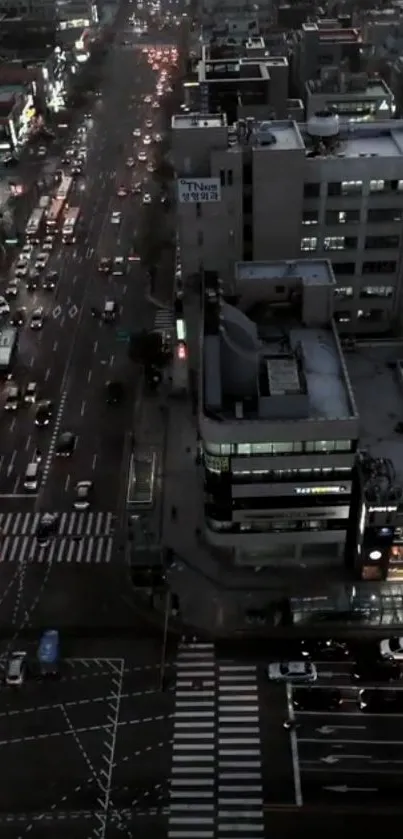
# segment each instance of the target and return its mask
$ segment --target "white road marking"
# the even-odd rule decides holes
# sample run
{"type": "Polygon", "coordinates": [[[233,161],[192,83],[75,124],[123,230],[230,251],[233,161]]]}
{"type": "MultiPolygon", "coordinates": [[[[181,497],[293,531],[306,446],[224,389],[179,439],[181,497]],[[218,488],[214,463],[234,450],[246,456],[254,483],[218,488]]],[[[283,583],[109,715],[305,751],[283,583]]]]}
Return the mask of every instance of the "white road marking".
{"type": "Polygon", "coordinates": [[[92,462],[92,470],[95,470],[97,462],[97,454],[94,454],[92,462]]]}
{"type": "Polygon", "coordinates": [[[86,405],[86,401],[84,399],[81,406],[81,416],[83,416],[85,412],[86,405]]]}

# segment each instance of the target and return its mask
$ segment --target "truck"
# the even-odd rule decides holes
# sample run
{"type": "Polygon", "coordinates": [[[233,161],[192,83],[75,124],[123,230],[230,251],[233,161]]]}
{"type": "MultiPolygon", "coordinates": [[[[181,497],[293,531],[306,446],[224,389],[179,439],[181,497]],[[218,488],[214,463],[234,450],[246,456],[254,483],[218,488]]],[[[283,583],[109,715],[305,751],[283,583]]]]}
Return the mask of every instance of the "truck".
{"type": "Polygon", "coordinates": [[[60,654],[60,639],[58,630],[50,629],[43,632],[38,646],[37,655],[37,659],[41,676],[59,676],[60,654]]]}

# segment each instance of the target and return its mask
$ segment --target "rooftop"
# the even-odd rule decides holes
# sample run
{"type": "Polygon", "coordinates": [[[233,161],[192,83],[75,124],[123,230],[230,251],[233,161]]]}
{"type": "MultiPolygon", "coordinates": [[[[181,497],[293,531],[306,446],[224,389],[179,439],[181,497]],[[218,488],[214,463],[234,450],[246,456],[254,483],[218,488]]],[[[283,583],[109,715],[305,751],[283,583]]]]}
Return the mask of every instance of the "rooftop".
{"type": "MultiPolygon", "coordinates": [[[[340,124],[340,130],[331,147],[326,149],[322,156],[362,157],[367,156],[378,157],[400,157],[403,153],[403,120],[391,120],[384,122],[379,121],[368,123],[340,124]]],[[[308,149],[312,145],[308,130],[308,125],[299,125],[308,149]]]]}
{"type": "Polygon", "coordinates": [[[363,73],[350,75],[347,79],[343,80],[342,75],[338,73],[328,78],[307,81],[306,86],[308,95],[323,94],[330,96],[341,96],[347,100],[351,98],[355,100],[362,97],[381,99],[392,94],[384,79],[379,78],[373,79],[369,78],[363,73]]]}
{"type": "Polygon", "coordinates": [[[328,285],[328,299],[332,300],[334,279],[330,263],[318,260],[308,261],[238,264],[233,292],[235,297],[222,297],[218,287],[206,289],[203,356],[204,360],[204,401],[206,414],[217,418],[225,416],[232,420],[294,421],[307,420],[355,420],[356,414],[353,397],[333,321],[329,320],[329,308],[321,292],[317,299],[316,289],[328,285]]]}
{"type": "Polygon", "coordinates": [[[277,121],[273,120],[269,122],[265,121],[255,123],[254,136],[257,145],[261,146],[265,151],[268,147],[272,150],[278,150],[280,151],[294,149],[304,149],[304,143],[297,125],[293,120],[285,120],[277,121]],[[270,137],[270,142],[266,142],[266,137],[270,137]]]}
{"type": "Polygon", "coordinates": [[[368,450],[370,454],[377,458],[388,458],[392,461],[398,483],[403,486],[403,434],[396,430],[397,424],[403,422],[403,381],[401,364],[403,364],[403,344],[391,343],[390,347],[358,346],[353,352],[344,354],[357,405],[360,421],[360,448],[368,450]]]}
{"type": "Polygon", "coordinates": [[[172,117],[172,129],[213,128],[225,127],[227,125],[226,116],[222,114],[213,115],[209,114],[204,114],[202,115],[194,112],[189,114],[178,114],[172,117]]]}

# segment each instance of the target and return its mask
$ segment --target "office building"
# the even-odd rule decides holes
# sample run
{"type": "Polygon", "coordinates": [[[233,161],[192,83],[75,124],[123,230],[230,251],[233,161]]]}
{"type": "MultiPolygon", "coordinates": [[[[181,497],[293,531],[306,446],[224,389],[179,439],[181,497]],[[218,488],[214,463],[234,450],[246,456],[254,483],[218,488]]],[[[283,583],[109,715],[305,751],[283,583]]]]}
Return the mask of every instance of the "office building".
{"type": "Polygon", "coordinates": [[[236,266],[232,287],[226,296],[213,274],[206,274],[203,325],[201,339],[199,428],[205,467],[205,517],[207,541],[213,546],[230,550],[237,563],[287,568],[303,564],[350,569],[354,573],[355,552],[345,551],[350,529],[355,537],[354,467],[359,429],[359,420],[339,338],[332,319],[335,281],[330,263],[325,260],[307,260],[241,263],[236,266]]]}
{"type": "Polygon", "coordinates": [[[321,20],[314,23],[304,23],[299,31],[294,34],[292,43],[293,59],[292,63],[293,73],[293,81],[296,89],[303,97],[306,83],[310,80],[318,78],[321,70],[331,67],[342,67],[354,74],[360,72],[361,66],[362,37],[358,29],[342,27],[338,21],[321,20]]]}
{"type": "Polygon", "coordinates": [[[327,110],[338,115],[341,121],[348,122],[368,122],[376,120],[386,121],[394,116],[395,110],[393,94],[384,80],[379,77],[370,78],[367,73],[346,73],[337,67],[322,70],[320,78],[308,81],[305,87],[306,121],[320,112],[327,110]]]}
{"type": "Polygon", "coordinates": [[[343,125],[336,116],[316,117],[301,127],[290,121],[239,121],[236,127],[228,127],[225,114],[173,116],[173,156],[178,178],[178,225],[184,283],[201,276],[205,270],[216,271],[225,284],[233,279],[236,262],[310,258],[330,260],[336,280],[334,288],[334,315],[341,331],[347,334],[379,334],[392,332],[401,326],[402,308],[403,121],[393,120],[383,123],[343,125]]]}

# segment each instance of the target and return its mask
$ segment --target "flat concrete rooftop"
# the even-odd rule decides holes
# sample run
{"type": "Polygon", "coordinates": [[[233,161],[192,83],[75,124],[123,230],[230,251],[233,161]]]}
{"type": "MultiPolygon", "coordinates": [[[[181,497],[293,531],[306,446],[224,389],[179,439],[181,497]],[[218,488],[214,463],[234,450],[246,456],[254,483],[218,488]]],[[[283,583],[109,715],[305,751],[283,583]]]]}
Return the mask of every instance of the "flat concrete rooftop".
{"type": "Polygon", "coordinates": [[[222,114],[217,115],[192,113],[190,114],[180,114],[172,117],[172,128],[177,129],[213,128],[226,127],[226,116],[222,114]]]}
{"type": "Polygon", "coordinates": [[[288,262],[281,261],[277,262],[241,262],[236,264],[235,269],[235,280],[273,280],[290,279],[294,277],[301,277],[305,283],[311,282],[316,284],[318,281],[322,283],[328,283],[333,286],[335,281],[332,269],[330,263],[326,260],[297,260],[288,262]]]}
{"type": "Polygon", "coordinates": [[[395,431],[396,424],[403,421],[403,382],[399,381],[396,363],[403,359],[403,344],[378,347],[370,346],[360,347],[344,355],[355,397],[360,420],[359,436],[361,448],[366,449],[375,457],[390,458],[396,471],[399,483],[403,484],[403,436],[395,431]]]}
{"type": "MultiPolygon", "coordinates": [[[[323,156],[332,157],[340,155],[347,157],[369,156],[378,157],[401,157],[403,153],[403,120],[390,120],[383,122],[377,122],[366,124],[340,125],[339,142],[323,156]]],[[[307,124],[300,127],[307,148],[311,148],[311,142],[308,136],[307,124]]]]}

